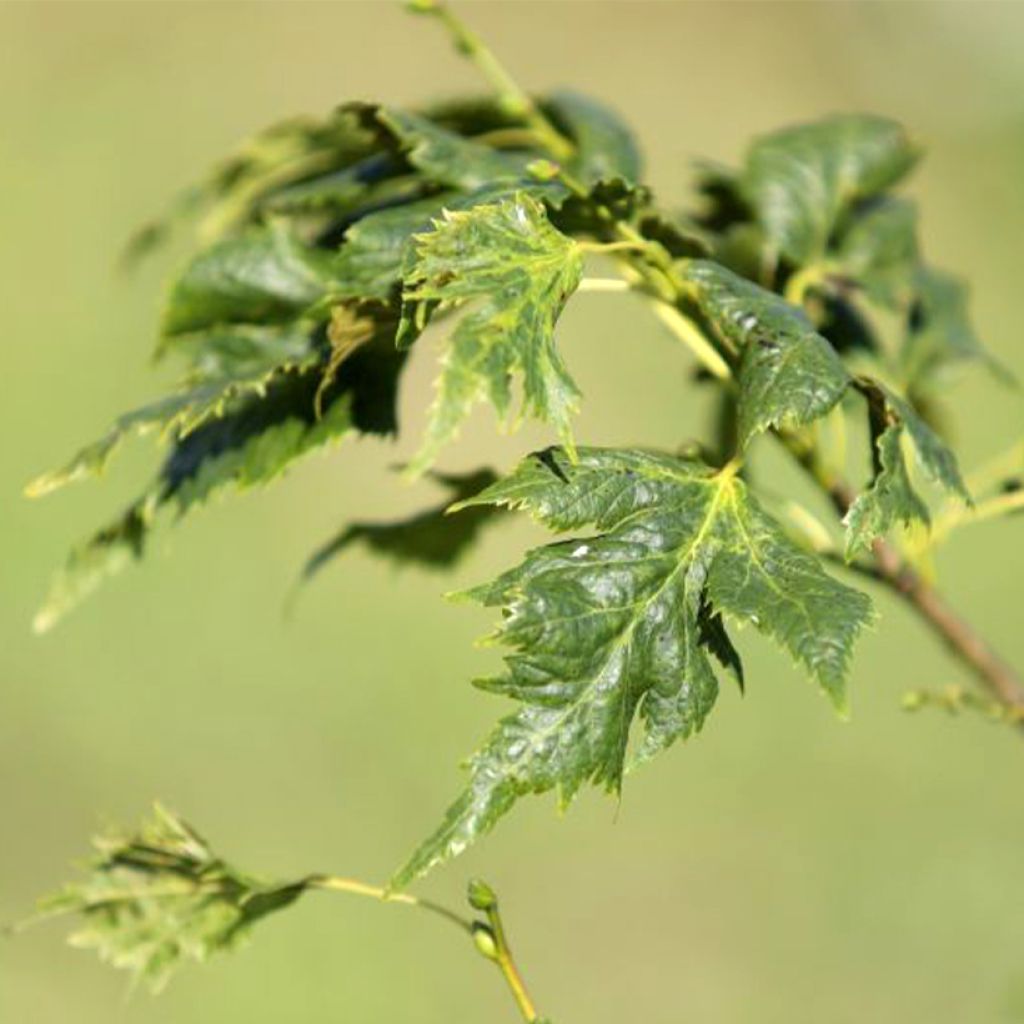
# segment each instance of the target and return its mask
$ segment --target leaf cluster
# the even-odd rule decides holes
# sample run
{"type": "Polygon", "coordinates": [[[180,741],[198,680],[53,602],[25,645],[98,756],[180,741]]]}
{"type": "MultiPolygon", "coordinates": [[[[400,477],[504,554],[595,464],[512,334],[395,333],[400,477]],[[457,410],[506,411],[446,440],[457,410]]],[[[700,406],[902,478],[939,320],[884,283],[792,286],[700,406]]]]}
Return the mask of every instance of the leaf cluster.
{"type": "MultiPolygon", "coordinates": [[[[102,471],[127,435],[155,432],[166,450],[152,483],[123,514],[74,551],[38,620],[47,627],[111,572],[144,552],[153,523],[167,510],[181,517],[217,492],[269,483],[304,455],[347,437],[396,433],[395,402],[407,354],[432,322],[444,328],[435,397],[410,476],[431,472],[456,500],[401,521],[348,524],[310,557],[307,578],[356,543],[395,559],[443,569],[454,565],[500,506],[525,511],[561,538],[527,553],[520,564],[463,596],[501,611],[493,641],[508,649],[505,673],[477,685],[517,702],[469,761],[469,781],[440,826],[395,878],[399,886],[473,843],[527,794],[556,790],[563,805],[589,782],[617,792],[628,767],[701,730],[716,700],[722,673],[744,682],[733,627],[747,624],[781,646],[842,712],[853,646],[873,614],[867,596],[830,575],[819,551],[795,538],[748,471],[759,437],[774,434],[828,490],[835,473],[817,429],[825,417],[854,417],[868,425],[862,485],[847,504],[845,558],[854,562],[899,526],[930,521],[919,474],[965,503],[970,497],[943,432],[936,396],[953,368],[970,360],[994,367],[969,326],[965,285],[923,261],[913,202],[895,191],[921,155],[902,127],[884,118],[845,114],[756,138],[738,168],[702,164],[691,210],[666,210],[643,183],[639,148],[619,117],[595,100],[566,92],[516,103],[474,98],[411,111],[364,103],[267,129],[190,190],[134,247],[146,248],[184,215],[201,218],[202,247],[171,283],[162,317],[158,353],[184,366],[176,391],[117,420],[108,433],[32,486],[38,494],[102,471]],[[582,397],[556,339],[559,315],[581,284],[592,252],[614,259],[625,283],[648,298],[710,370],[721,398],[719,458],[577,445],[571,421],[582,397]],[[501,480],[488,471],[449,475],[431,470],[474,406],[485,401],[504,422],[529,417],[548,423],[560,445],[529,457],[501,480]]],[[[185,950],[210,951],[247,924],[246,901],[273,899],[216,863],[217,892],[197,936],[160,949],[154,967],[185,950]]],[[[173,868],[206,885],[208,864],[198,856],[173,868]]],[[[149,929],[167,921],[128,903],[149,929]]],[[[126,903],[96,918],[120,926],[126,903]]]]}

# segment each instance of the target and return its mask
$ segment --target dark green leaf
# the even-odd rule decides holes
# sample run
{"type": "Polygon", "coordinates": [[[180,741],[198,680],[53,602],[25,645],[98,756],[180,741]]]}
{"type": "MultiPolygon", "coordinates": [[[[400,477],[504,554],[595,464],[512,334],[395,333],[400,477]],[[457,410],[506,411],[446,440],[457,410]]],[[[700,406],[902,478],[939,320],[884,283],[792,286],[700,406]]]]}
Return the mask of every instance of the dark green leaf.
{"type": "Polygon", "coordinates": [[[518,567],[465,595],[503,612],[494,640],[510,648],[506,675],[478,684],[522,702],[519,710],[504,719],[469,763],[470,783],[441,825],[396,877],[399,886],[461,851],[492,828],[521,796],[556,789],[564,806],[588,781],[617,791],[623,777],[632,722],[639,715],[645,729],[635,757],[641,760],[700,729],[714,704],[718,687],[707,648],[735,667],[735,654],[716,615],[751,624],[781,645],[812,674],[839,709],[845,707],[845,679],[855,637],[871,616],[868,598],[828,577],[815,557],[793,545],[732,472],[716,473],[700,463],[635,451],[580,449],[576,463],[558,449],[530,457],[512,475],[463,505],[498,504],[524,509],[558,532],[593,526],[599,533],[533,550],[518,567]]]}
{"type": "Polygon", "coordinates": [[[452,567],[473,544],[482,530],[495,517],[495,509],[488,507],[472,507],[453,515],[448,513],[451,503],[470,498],[495,482],[497,478],[492,470],[484,469],[462,474],[429,473],[431,477],[450,492],[449,499],[409,518],[388,522],[356,522],[345,527],[332,539],[313,554],[303,569],[303,579],[308,580],[353,545],[363,544],[369,549],[400,564],[416,564],[427,568],[446,569],[452,567]]]}
{"type": "Polygon", "coordinates": [[[913,202],[884,195],[856,211],[838,246],[837,259],[842,270],[866,291],[869,298],[885,308],[907,310],[915,291],[920,256],[917,239],[917,211],[913,202]]]}
{"type": "Polygon", "coordinates": [[[888,119],[864,115],[839,115],[814,123],[787,128],[759,138],[750,149],[742,176],[742,188],[773,248],[799,266],[821,259],[832,235],[854,203],[880,193],[900,180],[914,164],[919,153],[899,124],[888,119]]]}
{"type": "Polygon", "coordinates": [[[553,328],[565,302],[578,285],[582,272],[582,255],[577,244],[551,226],[539,201],[522,192],[500,201],[446,214],[432,231],[416,238],[415,256],[406,275],[403,296],[403,321],[415,331],[438,303],[442,309],[474,302],[473,308],[461,317],[450,337],[424,443],[413,462],[412,472],[421,472],[431,465],[439,451],[455,434],[475,403],[487,397],[502,417],[508,414],[511,401],[510,378],[516,371],[523,375],[524,412],[552,423],[567,444],[571,444],[569,420],[580,395],[554,345],[553,328]]]}
{"type": "Polygon", "coordinates": [[[639,183],[643,173],[642,159],[631,131],[618,115],[593,98],[564,89],[549,96],[544,105],[558,127],[571,138],[577,149],[570,163],[570,170],[585,186],[593,186],[598,182],[619,179],[631,184],[639,183]]]}
{"type": "Polygon", "coordinates": [[[471,191],[503,182],[511,183],[529,179],[526,166],[537,154],[526,155],[499,151],[487,145],[469,140],[419,115],[393,108],[354,103],[347,108],[357,113],[365,124],[375,127],[412,166],[437,185],[471,191]]]}
{"type": "Polygon", "coordinates": [[[971,499],[960,473],[954,454],[923,420],[908,402],[880,383],[861,378],[855,383],[870,405],[875,472],[871,485],[855,500],[846,517],[846,557],[851,560],[859,551],[868,549],[875,539],[884,535],[898,523],[910,524],[916,521],[928,526],[930,520],[927,507],[913,488],[903,454],[904,438],[911,442],[921,464],[929,478],[950,493],[970,504],[971,499]]]}
{"type": "Polygon", "coordinates": [[[742,448],[754,434],[772,427],[805,424],[827,413],[844,394],[851,379],[829,342],[817,333],[802,310],[711,261],[692,261],[684,265],[682,276],[691,289],[693,300],[715,331],[740,353],[739,373],[739,443],[742,448]]]}
{"type": "Polygon", "coordinates": [[[302,245],[281,222],[266,228],[255,228],[236,238],[229,238],[208,248],[195,257],[172,286],[164,316],[164,334],[171,335],[199,331],[234,323],[265,324],[292,320],[326,294],[334,280],[331,254],[302,245]]]}
{"type": "MultiPolygon", "coordinates": [[[[155,482],[127,513],[72,552],[53,584],[35,622],[37,630],[49,629],[107,578],[144,552],[146,540],[160,510],[169,507],[184,515],[227,486],[242,489],[272,482],[303,456],[353,432],[387,434],[396,430],[395,403],[398,378],[406,355],[393,347],[394,323],[382,322],[375,338],[352,353],[340,366],[333,382],[321,393],[322,368],[313,367],[275,376],[261,393],[253,394],[220,417],[209,419],[177,440],[155,482]],[[321,394],[322,417],[316,414],[316,397],[321,394]]],[[[59,482],[56,476],[43,479],[48,489],[59,482]]]]}

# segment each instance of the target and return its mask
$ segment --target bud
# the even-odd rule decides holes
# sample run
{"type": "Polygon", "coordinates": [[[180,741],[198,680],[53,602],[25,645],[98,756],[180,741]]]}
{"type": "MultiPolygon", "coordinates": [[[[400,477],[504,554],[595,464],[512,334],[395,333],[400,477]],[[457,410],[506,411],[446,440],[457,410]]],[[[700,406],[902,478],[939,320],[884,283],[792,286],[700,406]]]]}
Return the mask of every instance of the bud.
{"type": "Polygon", "coordinates": [[[494,935],[490,927],[482,922],[475,922],[472,927],[472,936],[476,947],[482,956],[493,961],[498,959],[498,949],[494,935]]]}
{"type": "Polygon", "coordinates": [[[493,889],[485,882],[479,879],[472,879],[468,885],[467,898],[471,907],[477,911],[486,912],[497,906],[497,896],[493,889]]]}

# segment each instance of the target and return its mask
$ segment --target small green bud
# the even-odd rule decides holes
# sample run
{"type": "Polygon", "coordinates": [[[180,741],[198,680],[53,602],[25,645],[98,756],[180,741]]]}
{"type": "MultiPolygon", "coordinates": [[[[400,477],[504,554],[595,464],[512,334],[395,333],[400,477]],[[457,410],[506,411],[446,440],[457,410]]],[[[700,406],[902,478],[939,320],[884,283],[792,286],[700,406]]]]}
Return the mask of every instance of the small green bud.
{"type": "Polygon", "coordinates": [[[902,708],[906,711],[916,711],[923,707],[925,700],[924,696],[919,692],[913,691],[905,694],[902,699],[902,708]]]}
{"type": "Polygon", "coordinates": [[[472,929],[473,940],[480,954],[486,958],[493,961],[498,959],[498,949],[494,935],[490,927],[482,922],[474,922],[472,929]]]}
{"type": "Polygon", "coordinates": [[[548,181],[557,177],[560,172],[559,165],[549,160],[543,159],[539,159],[530,162],[527,166],[527,170],[530,175],[537,180],[542,181],[548,181]]]}
{"type": "Polygon", "coordinates": [[[406,9],[413,13],[431,13],[437,10],[437,0],[406,0],[406,9]]]}
{"type": "Polygon", "coordinates": [[[486,912],[497,906],[497,896],[493,889],[485,882],[479,879],[472,879],[468,885],[467,898],[471,907],[477,911],[486,912]]]}

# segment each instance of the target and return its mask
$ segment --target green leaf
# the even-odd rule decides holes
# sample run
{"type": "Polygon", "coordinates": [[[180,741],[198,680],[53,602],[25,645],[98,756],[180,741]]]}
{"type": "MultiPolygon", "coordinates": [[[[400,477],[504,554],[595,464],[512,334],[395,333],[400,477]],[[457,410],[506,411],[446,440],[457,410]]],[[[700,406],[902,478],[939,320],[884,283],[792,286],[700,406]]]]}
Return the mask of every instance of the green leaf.
{"type": "Polygon", "coordinates": [[[131,562],[143,556],[150,529],[159,506],[159,490],[154,488],[132,503],[122,515],[72,550],[61,570],[56,574],[43,604],[33,618],[33,630],[40,634],[48,631],[67,614],[94,593],[106,579],[118,573],[131,562]]]}
{"type": "Polygon", "coordinates": [[[158,992],[181,965],[190,961],[202,963],[215,953],[235,948],[258,920],[293,903],[308,888],[308,880],[275,885],[252,877],[219,858],[198,834],[177,817],[158,806],[135,836],[105,835],[94,840],[96,851],[85,877],[40,902],[41,916],[72,915],[80,919],[79,927],[68,939],[73,946],[95,950],[103,961],[127,971],[158,992]]]}
{"type": "Polygon", "coordinates": [[[316,366],[274,377],[263,392],[251,395],[227,414],[205,422],[186,435],[178,438],[156,480],[127,512],[75,549],[57,574],[35,621],[36,630],[46,631],[96,589],[101,582],[144,554],[147,539],[161,510],[174,509],[180,516],[195,509],[216,493],[227,488],[242,490],[274,481],[302,457],[352,433],[391,434],[396,429],[395,404],[398,378],[407,355],[393,347],[394,324],[384,321],[373,340],[359,347],[341,364],[334,379],[323,392],[321,368],[316,366]],[[316,395],[321,394],[322,416],[316,414],[316,395]]]}
{"type": "Polygon", "coordinates": [[[910,388],[919,389],[941,382],[941,374],[952,365],[974,361],[984,362],[994,374],[1005,383],[1015,384],[1013,374],[987,352],[974,330],[969,313],[969,289],[965,281],[954,275],[921,265],[915,276],[914,285],[916,301],[911,311],[906,339],[900,355],[903,376],[910,388]]]}
{"type": "Polygon", "coordinates": [[[124,258],[126,263],[133,264],[162,243],[176,224],[198,213],[206,212],[201,233],[207,238],[216,237],[250,219],[267,195],[309,175],[336,169],[356,162],[366,155],[371,138],[348,113],[336,112],[325,119],[293,118],[270,126],[242,144],[238,149],[216,165],[202,180],[178,193],[165,216],[144,225],[127,244],[124,258]]]}
{"type": "Polygon", "coordinates": [[[431,465],[440,449],[455,435],[474,404],[487,397],[504,418],[511,404],[510,379],[516,371],[523,375],[524,412],[553,424],[568,447],[572,445],[569,421],[580,395],[553,342],[554,325],[566,301],[580,282],[583,261],[579,245],[550,225],[540,202],[519,191],[506,199],[446,214],[430,233],[419,236],[403,290],[403,323],[417,330],[437,303],[441,310],[473,302],[473,309],[463,314],[450,336],[424,442],[410,469],[420,473],[431,465]]]}
{"type": "Polygon", "coordinates": [[[264,395],[272,380],[279,375],[309,366],[308,358],[303,363],[257,368],[250,372],[222,378],[213,378],[122,415],[104,436],[82,449],[61,469],[45,474],[28,484],[27,493],[30,497],[40,497],[73,482],[103,474],[112,456],[126,438],[133,434],[143,435],[157,430],[165,437],[183,438],[210,420],[225,417],[250,395],[264,395]]]}
{"type": "Polygon", "coordinates": [[[487,145],[463,138],[420,115],[394,108],[362,104],[350,104],[346,109],[356,112],[365,124],[375,128],[418,170],[429,180],[441,186],[471,191],[501,182],[512,183],[529,179],[526,166],[536,155],[501,152],[487,145]]]}
{"type": "Polygon", "coordinates": [[[841,399],[851,379],[830,343],[816,332],[804,312],[775,295],[711,261],[686,262],[681,275],[690,288],[693,301],[720,337],[740,352],[739,373],[739,443],[742,449],[754,434],[773,427],[805,424],[827,413],[841,399]]]}
{"type": "Polygon", "coordinates": [[[303,570],[303,580],[308,581],[329,563],[353,546],[359,545],[401,564],[414,564],[433,569],[447,569],[453,566],[473,544],[481,532],[495,517],[495,509],[486,507],[473,507],[454,515],[447,514],[451,504],[471,497],[494,483],[497,478],[491,469],[483,469],[461,474],[429,473],[430,477],[450,492],[450,499],[411,517],[390,522],[356,522],[348,525],[310,557],[303,570]]]}
{"type": "Polygon", "coordinates": [[[913,202],[900,198],[883,195],[855,212],[837,247],[837,261],[843,272],[859,284],[871,300],[885,308],[906,311],[914,297],[920,258],[917,236],[917,209],[913,202]]]}
{"type": "Polygon", "coordinates": [[[913,488],[903,452],[906,440],[911,442],[921,464],[930,480],[970,505],[971,498],[961,476],[955,455],[924,421],[907,401],[877,381],[859,378],[855,384],[868,401],[871,418],[875,472],[871,484],[855,501],[846,516],[846,556],[849,561],[861,550],[867,550],[875,539],[883,536],[899,523],[930,525],[928,508],[913,488]]]}
{"type": "Polygon", "coordinates": [[[309,326],[302,321],[278,326],[232,325],[192,334],[178,335],[164,342],[163,353],[182,357],[187,363],[190,379],[196,382],[208,382],[224,379],[250,377],[269,373],[277,367],[305,365],[316,355],[315,337],[309,326]]]}
{"type": "Polygon", "coordinates": [[[642,158],[631,130],[612,110],[593,98],[568,90],[561,90],[547,97],[544,106],[556,123],[574,142],[576,150],[569,169],[585,186],[594,186],[597,182],[620,179],[629,184],[636,184],[641,180],[643,173],[642,158]]]}
{"type": "Polygon", "coordinates": [[[749,151],[742,176],[742,188],[768,238],[775,249],[798,266],[822,259],[832,234],[855,203],[878,194],[898,182],[916,162],[918,151],[898,122],[867,115],[839,115],[813,123],[784,129],[758,138],[749,151]]]}
{"type": "Polygon", "coordinates": [[[469,763],[470,783],[440,826],[396,876],[400,886],[462,850],[493,827],[521,796],[557,789],[563,806],[588,782],[618,791],[626,764],[632,723],[638,716],[644,725],[636,756],[639,761],[700,729],[715,702],[718,686],[707,652],[734,662],[736,654],[724,638],[720,615],[752,625],[784,647],[816,680],[839,709],[845,708],[845,680],[855,637],[872,616],[868,598],[828,577],[815,557],[792,544],[732,472],[715,473],[701,463],[635,451],[586,448],[574,463],[561,449],[530,457],[512,475],[462,505],[496,504],[522,508],[559,533],[592,525],[598,533],[536,549],[516,568],[464,595],[503,612],[494,640],[512,649],[504,676],[477,684],[522,702],[518,711],[503,719],[469,763]]]}
{"type": "Polygon", "coordinates": [[[166,336],[199,331],[234,323],[266,324],[292,320],[326,294],[334,280],[331,253],[311,248],[298,241],[281,222],[266,228],[254,228],[238,237],[224,240],[199,253],[172,285],[164,316],[163,329],[166,336]]]}
{"type": "Polygon", "coordinates": [[[415,236],[429,230],[434,219],[441,216],[446,206],[452,205],[458,194],[453,192],[446,193],[369,214],[358,221],[347,230],[343,244],[334,264],[336,283],[332,290],[332,298],[373,298],[386,301],[394,297],[400,288],[403,270],[415,236]]]}

